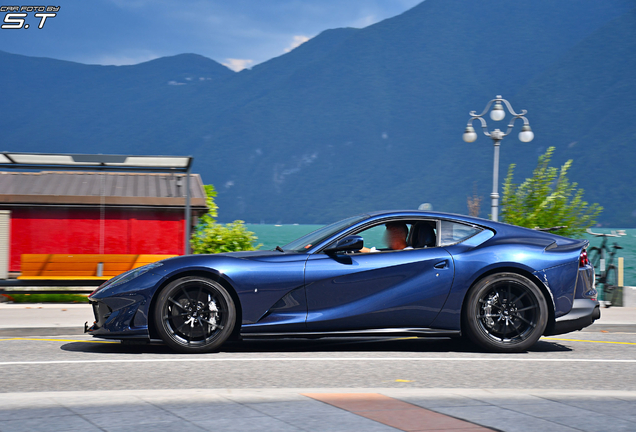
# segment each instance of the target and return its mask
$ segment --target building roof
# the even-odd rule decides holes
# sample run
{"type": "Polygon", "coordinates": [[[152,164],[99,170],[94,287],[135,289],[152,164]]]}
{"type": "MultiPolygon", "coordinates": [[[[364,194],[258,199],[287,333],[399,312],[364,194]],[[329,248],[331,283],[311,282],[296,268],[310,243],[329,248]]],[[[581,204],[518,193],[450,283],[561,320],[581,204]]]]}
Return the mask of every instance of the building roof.
{"type": "MultiPolygon", "coordinates": [[[[185,191],[186,181],[185,174],[143,173],[133,173],[44,171],[42,172],[0,172],[0,206],[25,205],[42,205],[121,206],[175,207],[180,208],[185,207],[186,195],[185,191]]],[[[196,174],[190,174],[190,189],[191,205],[193,209],[201,210],[206,209],[206,196],[200,176],[196,174]]]]}

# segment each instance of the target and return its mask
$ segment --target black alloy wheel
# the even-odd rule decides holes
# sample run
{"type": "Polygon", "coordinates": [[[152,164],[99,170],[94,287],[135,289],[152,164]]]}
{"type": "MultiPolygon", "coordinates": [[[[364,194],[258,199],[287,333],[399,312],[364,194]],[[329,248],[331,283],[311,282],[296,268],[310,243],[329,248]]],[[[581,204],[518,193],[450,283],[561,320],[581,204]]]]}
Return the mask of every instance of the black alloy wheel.
{"type": "Polygon", "coordinates": [[[488,351],[497,352],[518,352],[526,350],[536,343],[546,329],[548,314],[548,307],[544,296],[540,289],[532,281],[525,277],[514,273],[497,273],[484,278],[471,288],[468,294],[463,316],[465,332],[471,341],[488,351]]]}
{"type": "Polygon", "coordinates": [[[236,314],[235,306],[231,296],[221,284],[207,278],[195,276],[188,276],[176,280],[167,285],[160,293],[154,308],[154,322],[161,339],[171,348],[182,353],[203,353],[217,350],[227,339],[231,334],[235,324],[236,314]]]}

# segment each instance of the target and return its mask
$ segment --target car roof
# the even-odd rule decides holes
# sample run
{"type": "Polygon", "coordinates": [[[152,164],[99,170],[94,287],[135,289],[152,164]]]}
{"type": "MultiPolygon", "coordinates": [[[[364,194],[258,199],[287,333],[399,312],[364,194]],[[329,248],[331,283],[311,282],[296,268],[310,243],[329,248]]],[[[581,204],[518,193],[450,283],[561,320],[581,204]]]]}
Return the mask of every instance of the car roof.
{"type": "Polygon", "coordinates": [[[559,243],[570,242],[574,240],[564,237],[555,234],[509,224],[476,217],[452,213],[416,210],[385,210],[383,211],[366,212],[370,219],[385,217],[409,217],[439,219],[447,219],[479,226],[490,229],[500,236],[514,236],[540,238],[556,241],[559,243]]]}
{"type": "Polygon", "coordinates": [[[477,225],[479,225],[495,229],[499,225],[508,225],[489,220],[465,215],[451,213],[430,211],[412,210],[386,210],[382,211],[374,211],[365,213],[371,218],[374,218],[383,216],[390,217],[410,217],[444,219],[451,219],[477,225]]]}

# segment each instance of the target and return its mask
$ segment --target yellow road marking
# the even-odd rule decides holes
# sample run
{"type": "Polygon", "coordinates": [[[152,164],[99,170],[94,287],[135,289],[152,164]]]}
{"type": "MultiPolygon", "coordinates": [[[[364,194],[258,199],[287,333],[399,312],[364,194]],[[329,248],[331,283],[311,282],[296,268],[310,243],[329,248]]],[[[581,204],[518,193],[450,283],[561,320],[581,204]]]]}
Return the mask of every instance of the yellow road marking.
{"type": "Polygon", "coordinates": [[[606,341],[585,340],[571,339],[565,339],[546,337],[542,337],[542,340],[567,341],[576,342],[601,343],[610,344],[633,345],[636,345],[636,343],[628,342],[606,341]]]}
{"type": "Polygon", "coordinates": [[[0,341],[10,341],[14,340],[33,341],[44,341],[67,342],[75,342],[96,343],[121,343],[116,341],[105,341],[87,340],[83,340],[61,339],[56,339],[34,338],[25,338],[17,337],[15,338],[0,339],[0,341]]]}

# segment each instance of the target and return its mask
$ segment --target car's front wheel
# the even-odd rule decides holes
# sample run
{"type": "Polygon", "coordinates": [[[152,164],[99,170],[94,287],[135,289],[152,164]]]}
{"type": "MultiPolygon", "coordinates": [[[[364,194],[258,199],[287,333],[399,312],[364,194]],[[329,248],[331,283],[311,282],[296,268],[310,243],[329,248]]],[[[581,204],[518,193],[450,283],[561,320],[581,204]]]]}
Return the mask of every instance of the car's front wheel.
{"type": "Polygon", "coordinates": [[[471,341],[488,351],[499,352],[517,352],[524,351],[536,343],[543,333],[547,324],[548,314],[548,307],[544,296],[540,289],[529,279],[521,275],[513,273],[498,273],[486,277],[473,286],[470,290],[467,297],[463,316],[464,322],[464,330],[471,341]]]}
{"type": "Polygon", "coordinates": [[[167,285],[160,293],[154,308],[154,320],[156,328],[161,338],[168,346],[177,351],[187,353],[202,353],[214,351],[220,347],[232,333],[236,317],[235,305],[227,290],[220,284],[207,278],[196,276],[187,276],[176,280],[167,285]]]}

